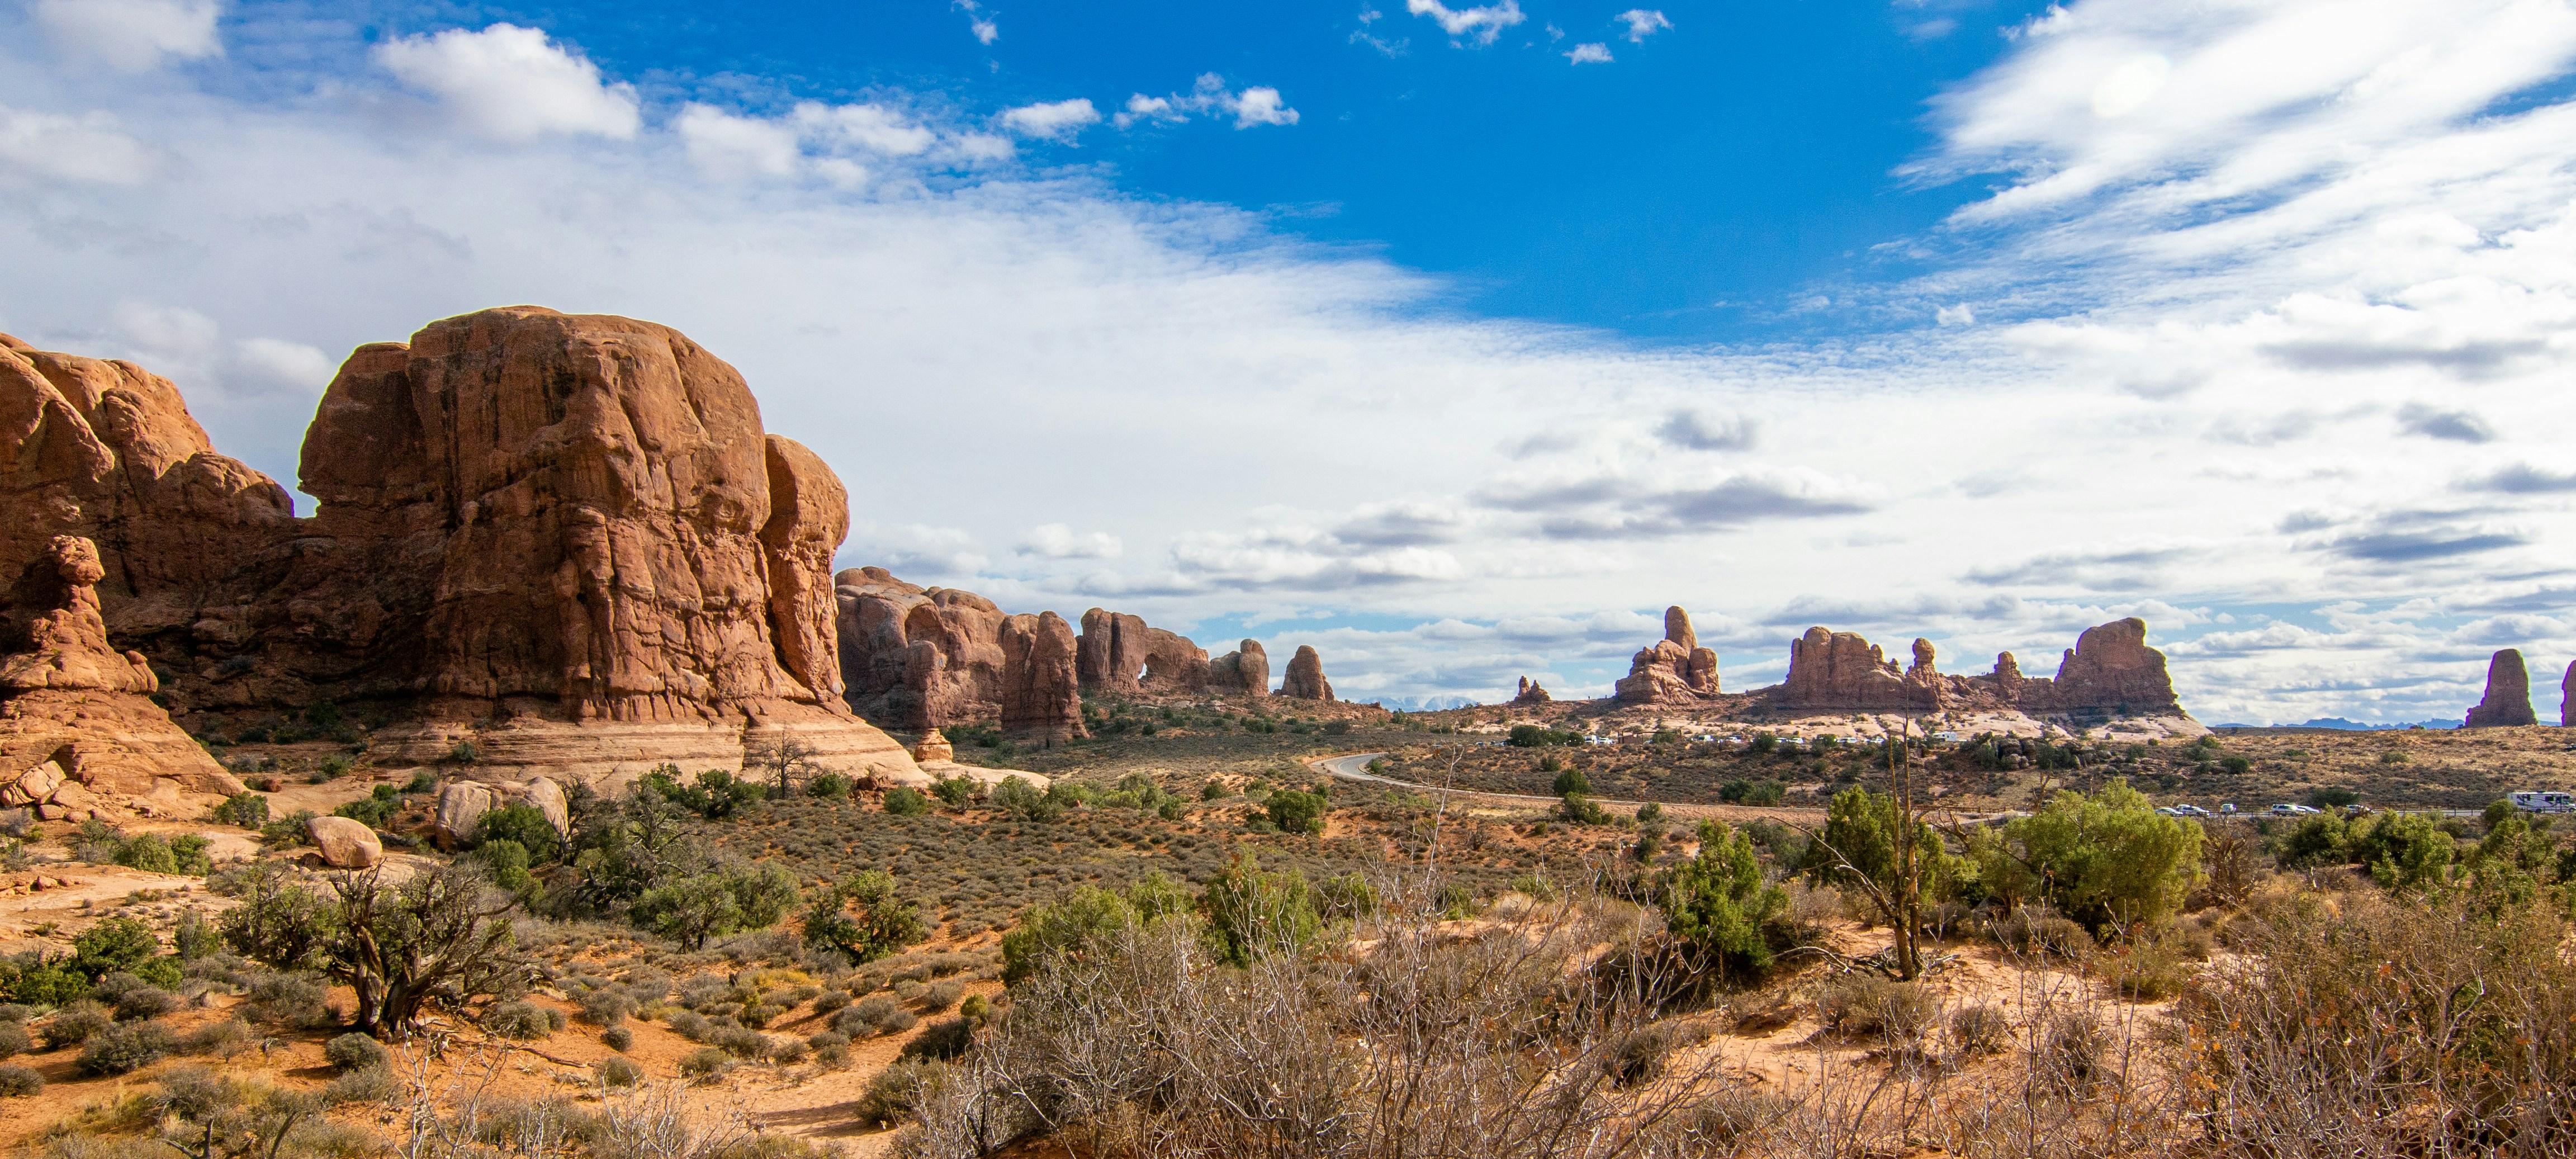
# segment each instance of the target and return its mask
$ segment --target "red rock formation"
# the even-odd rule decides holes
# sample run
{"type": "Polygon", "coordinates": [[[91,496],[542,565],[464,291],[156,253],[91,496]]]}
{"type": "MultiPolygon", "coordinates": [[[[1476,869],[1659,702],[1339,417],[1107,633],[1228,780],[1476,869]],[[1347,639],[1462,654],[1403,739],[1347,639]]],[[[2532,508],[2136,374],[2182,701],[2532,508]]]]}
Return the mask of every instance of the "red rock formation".
{"type": "Polygon", "coordinates": [[[1264,647],[1257,640],[1243,639],[1236,650],[1209,662],[1208,690],[1214,694],[1226,696],[1263,696],[1269,692],[1269,664],[1264,647]]]}
{"type": "Polygon", "coordinates": [[[905,583],[878,566],[844,571],[836,579],[840,609],[838,635],[850,705],[869,717],[912,730],[994,721],[1022,734],[1054,739],[1083,735],[1076,670],[1077,652],[1070,626],[1050,612],[1040,616],[1009,616],[982,596],[956,589],[924,588],[905,583]]]}
{"type": "Polygon", "coordinates": [[[1331,702],[1336,696],[1324,674],[1319,655],[1311,645],[1300,645],[1287,666],[1281,686],[1276,695],[1285,698],[1331,702]]]}
{"type": "Polygon", "coordinates": [[[1674,605],[1665,614],[1665,638],[1634,655],[1630,674],[1614,684],[1615,697],[1623,702],[1641,704],[1692,704],[1714,696],[1719,692],[1716,655],[1712,650],[1699,647],[1686,610],[1674,605]]]}
{"type": "MultiPolygon", "coordinates": [[[[1213,679],[1207,652],[1188,638],[1169,631],[1148,626],[1141,617],[1094,608],[1084,612],[1079,647],[1079,668],[1083,689],[1098,695],[1118,697],[1152,693],[1199,693],[1211,690],[1213,679]]],[[[1266,686],[1266,653],[1263,659],[1266,686]]]]}
{"type": "Polygon", "coordinates": [[[317,700],[372,700],[423,717],[410,757],[472,734],[487,763],[592,774],[635,762],[739,763],[746,737],[793,731],[827,765],[853,771],[911,766],[898,745],[851,715],[840,697],[827,566],[848,518],[838,479],[799,445],[762,432],[757,406],[737,372],[675,331],[646,322],[514,306],[435,322],[405,342],[361,346],[328,388],[305,440],[301,486],[322,501],[314,518],[295,521],[275,484],[211,452],[168,384],[127,366],[10,351],[0,363],[0,427],[44,462],[0,477],[0,491],[34,497],[47,526],[102,520],[114,545],[109,566],[130,591],[106,593],[108,623],[179,675],[170,694],[182,708],[291,708],[317,700]]]}
{"type": "Polygon", "coordinates": [[[2103,712],[2125,715],[2177,713],[2182,711],[2172,686],[2164,655],[2145,645],[2147,626],[2142,619],[2132,617],[2085,629],[2074,648],[2068,650],[2040,709],[2062,713],[2103,712]]]}
{"type": "MultiPolygon", "coordinates": [[[[146,636],[169,635],[174,645],[226,649],[250,645],[258,631],[242,598],[225,580],[278,549],[293,532],[291,501],[276,481],[216,452],[171,383],[133,364],[36,351],[17,339],[0,334],[0,512],[0,580],[21,577],[48,554],[52,537],[69,534],[95,542],[104,568],[98,594],[105,620],[117,638],[147,647],[146,636]]],[[[11,592],[0,610],[0,636],[23,634],[25,624],[7,622],[49,609],[40,593],[11,592]]]]}
{"type": "Polygon", "coordinates": [[[2561,727],[2576,727],[2576,660],[2571,662],[2561,683],[2562,698],[2561,727]]]}
{"type": "Polygon", "coordinates": [[[1909,682],[1893,663],[1886,660],[1881,649],[1855,633],[1836,633],[1820,626],[1811,628],[1793,644],[1782,700],[1789,708],[1879,710],[1927,709],[1938,706],[1938,691],[1926,684],[1909,682]]]}
{"type": "Polygon", "coordinates": [[[1517,692],[1511,703],[1518,705],[1531,705],[1548,703],[1553,699],[1544,687],[1524,675],[1519,680],[1517,692]]]}
{"type": "Polygon", "coordinates": [[[2536,716],[2530,705],[2528,672],[2523,658],[2517,649],[2503,649],[2494,653],[2490,662],[2484,694],[2480,703],[2469,711],[2462,728],[2500,727],[2537,724],[2536,716]]]}
{"type": "Polygon", "coordinates": [[[182,794],[230,795],[245,791],[241,783],[223,770],[148,697],[158,689],[157,677],[140,654],[114,650],[94,586],[106,575],[95,546],[87,539],[65,535],[48,540],[46,556],[29,563],[14,590],[46,608],[26,618],[23,634],[1,641],[9,653],[0,662],[0,806],[31,807],[44,819],[86,819],[105,797],[153,814],[193,817],[203,804],[188,805],[182,794]]]}

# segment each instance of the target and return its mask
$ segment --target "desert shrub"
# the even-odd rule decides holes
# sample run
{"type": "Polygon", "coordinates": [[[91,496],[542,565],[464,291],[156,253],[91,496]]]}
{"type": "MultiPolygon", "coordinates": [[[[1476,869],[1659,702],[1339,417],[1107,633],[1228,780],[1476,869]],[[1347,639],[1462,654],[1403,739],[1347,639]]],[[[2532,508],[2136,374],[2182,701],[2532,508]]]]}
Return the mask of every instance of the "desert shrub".
{"type": "Polygon", "coordinates": [[[1007,777],[992,793],[992,805],[1010,818],[1044,823],[1058,820],[1064,812],[1065,802],[1056,795],[1040,792],[1027,778],[1007,777]]]}
{"type": "Polygon", "coordinates": [[[1122,891],[1083,885],[1059,902],[1031,908],[1002,940],[1003,980],[1007,986],[1031,974],[1048,959],[1061,955],[1096,953],[1108,937],[1132,925],[1176,915],[1185,923],[1193,904],[1184,887],[1157,871],[1122,891]]]}
{"type": "Polygon", "coordinates": [[[1802,868],[1810,881],[1846,889],[1868,900],[1882,918],[1892,924],[1898,912],[1924,913],[1944,885],[1960,876],[1959,860],[1948,851],[1936,829],[1918,820],[1910,843],[1915,856],[1914,872],[1906,875],[1898,850],[1905,823],[1896,797],[1855,787],[1835,795],[1828,804],[1826,825],[1804,845],[1802,868]]]}
{"type": "Polygon", "coordinates": [[[602,988],[584,991],[578,996],[577,1003],[585,1020],[603,1027],[614,1027],[631,1014],[634,1008],[634,1000],[622,990],[602,988]]]}
{"type": "Polygon", "coordinates": [[[934,1013],[943,1012],[954,1006],[964,994],[964,982],[953,978],[933,983],[924,989],[919,997],[919,1002],[925,1011],[934,1013]]]}
{"type": "Polygon", "coordinates": [[[341,1106],[355,1104],[391,1105],[409,1092],[388,1065],[379,1064],[351,1069],[335,1077],[321,1092],[321,1100],[326,1106],[341,1106]]]}
{"type": "Polygon", "coordinates": [[[2179,934],[2161,931],[2156,935],[2134,939],[2109,958],[2106,971],[2122,994],[2139,1001],[2153,1001],[2173,996],[2182,989],[2185,979],[2184,955],[2179,934]]]}
{"type": "Polygon", "coordinates": [[[2039,1034],[2035,1068],[2038,1078],[2047,1086],[2073,1099],[2085,1096],[2100,1077],[2112,1037],[2098,1018],[2088,1011],[2059,1011],[2046,1019],[2039,1034]]]}
{"type": "Polygon", "coordinates": [[[2115,925],[2156,924],[2175,913],[2199,874],[2202,830],[2197,824],[2156,813],[2146,797],[2118,778],[2091,796],[2063,790],[2033,815],[2014,819],[1996,837],[1988,830],[1972,849],[1977,857],[1980,883],[2007,901],[2043,897],[2064,915],[2098,931],[2115,925]]]}
{"type": "Polygon", "coordinates": [[[105,1007],[91,1001],[77,1001],[61,1010],[38,1031],[48,1050],[83,1044],[115,1026],[113,1019],[105,1007]]]}
{"type": "Polygon", "coordinates": [[[719,1048],[710,1046],[701,1048],[684,1057],[679,1064],[679,1069],[682,1074],[695,1078],[705,1079],[720,1075],[734,1066],[734,1056],[719,1048]]]}
{"type": "Polygon", "coordinates": [[[1537,748],[1571,745],[1581,742],[1581,737],[1578,733],[1551,730],[1536,724],[1521,724],[1513,727],[1507,736],[1506,743],[1512,747],[1537,748]]]}
{"type": "Polygon", "coordinates": [[[76,1063],[81,1073],[97,1076],[126,1074],[176,1052],[179,1044],[171,1029],[157,1022],[146,1021],[113,1026],[89,1037],[76,1063]]]}
{"type": "Polygon", "coordinates": [[[318,978],[307,972],[262,972],[250,979],[245,1013],[262,1021],[313,1029],[333,1024],[335,1016],[326,1002],[327,990],[318,978]]]}
{"type": "Polygon", "coordinates": [[[902,1057],[870,1079],[855,1109],[856,1117],[861,1123],[872,1126],[891,1125],[911,1115],[917,1107],[921,1088],[935,1079],[943,1066],[937,1060],[917,1056],[902,1057]]]}
{"type": "Polygon", "coordinates": [[[433,997],[455,1006],[518,987],[527,973],[512,949],[513,930],[507,918],[516,901],[493,893],[486,878],[471,865],[459,863],[415,875],[398,886],[386,886],[375,875],[343,874],[328,879],[329,897],[319,896],[272,866],[251,878],[242,904],[225,913],[221,923],[227,943],[244,956],[283,970],[321,969],[356,992],[355,1028],[372,1033],[405,1031],[433,997]]]}
{"type": "Polygon", "coordinates": [[[720,1026],[712,1029],[707,1036],[707,1043],[740,1058],[755,1059],[766,1057],[770,1047],[770,1039],[757,1031],[743,1026],[720,1026]]]}
{"type": "Polygon", "coordinates": [[[1817,999],[1819,1018],[1830,1028],[1849,1036],[1882,1038],[1894,1042],[1915,1042],[1939,1022],[1939,998],[1918,984],[1868,976],[1853,976],[1826,989],[1817,999]]]}
{"type": "Polygon", "coordinates": [[[811,948],[842,953],[858,964],[873,961],[926,939],[928,934],[914,902],[901,896],[893,876],[879,869],[861,873],[835,886],[819,889],[809,898],[803,921],[805,943],[811,948]]]}
{"type": "Polygon", "coordinates": [[[1231,795],[1223,781],[1215,777],[1211,777],[1202,784],[1199,796],[1202,801],[1215,801],[1231,795]]]}
{"type": "Polygon", "coordinates": [[[183,1053],[212,1055],[228,1058],[251,1045],[255,1035],[246,1023],[236,1017],[206,1024],[187,1036],[182,1045],[183,1053]]]}
{"type": "Polygon", "coordinates": [[[0,1022],[0,1060],[4,1060],[29,1051],[33,1045],[30,1034],[22,1022],[0,1022]]]}
{"type": "MultiPolygon", "coordinates": [[[[374,829],[383,829],[400,808],[400,791],[393,785],[376,785],[369,796],[345,803],[334,809],[334,815],[355,820],[374,829]]],[[[486,813],[487,819],[499,809],[486,813]]],[[[526,806],[510,806],[514,808],[526,808],[526,806]]]]}
{"type": "Polygon", "coordinates": [[[180,1004],[180,996],[138,979],[133,979],[134,984],[117,989],[112,997],[105,1000],[112,1002],[113,1016],[121,1022],[157,1017],[177,1009],[180,1004]]]}
{"type": "Polygon", "coordinates": [[[524,1040],[542,1039],[552,1033],[554,1026],[547,1010],[525,1001],[508,1001],[495,1004],[482,1016],[481,1023],[486,1030],[501,1037],[524,1040]]]}
{"type": "Polygon", "coordinates": [[[312,811],[300,809],[283,817],[274,816],[260,828],[263,843],[274,848],[283,848],[310,843],[308,823],[315,815],[312,811]]]}
{"type": "Polygon", "coordinates": [[[931,1023],[902,1048],[901,1055],[946,1060],[964,1054],[973,1043],[975,1026],[963,1017],[951,1017],[931,1023]]]}
{"type": "Polygon", "coordinates": [[[1251,852],[1239,852],[1205,890],[1204,901],[1209,933],[1224,960],[1240,966],[1264,954],[1298,951],[1311,943],[1322,926],[1302,872],[1293,868],[1284,872],[1263,871],[1251,852]]]}
{"type": "Polygon", "coordinates": [[[1766,883],[1750,837],[1715,821],[1702,821],[1698,855],[1674,869],[1661,895],[1668,929],[1698,957],[1700,966],[1714,970],[1721,978],[1757,976],[1769,967],[1773,955],[1766,929],[1785,912],[1789,899],[1780,887],[1766,883]]]}
{"type": "Polygon", "coordinates": [[[886,813],[897,816],[921,816],[930,813],[930,805],[927,797],[916,789],[898,786],[887,790],[883,798],[883,806],[886,813]]]}
{"type": "Polygon", "coordinates": [[[1377,891],[1365,878],[1354,872],[1333,876],[1315,884],[1313,896],[1319,914],[1329,919],[1341,920],[1359,918],[1377,910],[1379,903],[1377,891]]]}
{"type": "Polygon", "coordinates": [[[327,1040],[324,1049],[325,1061],[344,1072],[388,1065],[388,1056],[383,1046],[373,1037],[360,1033],[349,1033],[327,1040]]]}
{"type": "Polygon", "coordinates": [[[978,795],[979,785],[973,779],[962,776],[937,778],[932,785],[932,794],[951,808],[964,808],[978,795]]]}
{"type": "Polygon", "coordinates": [[[829,1015],[849,1005],[853,999],[845,990],[824,990],[813,998],[811,1008],[817,1015],[829,1015]]]}
{"type": "Polygon", "coordinates": [[[1607,813],[1588,797],[1578,793],[1566,793],[1560,800],[1558,815],[1567,822],[1580,825],[1599,825],[1608,823],[1610,819],[1607,813]]]}
{"type": "Polygon", "coordinates": [[[643,891],[630,908],[629,919],[693,950],[703,948],[708,939],[774,926],[797,900],[795,877],[782,866],[724,863],[706,872],[673,880],[643,891]]]}
{"type": "Polygon", "coordinates": [[[2023,952],[2079,959],[2089,955],[2095,947],[2094,939],[2085,927],[2043,906],[2024,906],[1988,926],[1988,933],[1998,943],[2023,952]]]}
{"type": "Polygon", "coordinates": [[[45,1085],[41,1074],[34,1069],[21,1065],[0,1065],[0,1097],[26,1097],[41,1093],[45,1085]]]}
{"type": "Polygon", "coordinates": [[[2009,1045],[2011,1033],[2010,1021],[2000,1007],[1990,1003],[1980,1002],[1961,1007],[1951,1015],[1948,1027],[1954,1050],[1963,1057],[1997,1053],[2009,1045]]]}
{"type": "MultiPolygon", "coordinates": [[[[540,809],[524,803],[515,803],[486,811],[477,821],[471,840],[475,844],[498,841],[513,841],[526,851],[532,864],[543,865],[560,859],[563,846],[562,837],[540,809]]],[[[391,795],[390,786],[379,786],[378,794],[391,795]]]]}
{"type": "Polygon", "coordinates": [[[621,1026],[615,1026],[604,1030],[601,1035],[602,1043],[611,1049],[623,1053],[632,1047],[635,1035],[631,1029],[621,1026]]]}
{"type": "Polygon", "coordinates": [[[804,790],[807,795],[817,799],[834,801],[845,800],[850,796],[851,786],[849,779],[837,773],[825,772],[814,777],[807,783],[804,790]]]}
{"type": "Polygon", "coordinates": [[[643,1068],[631,1060],[620,1057],[610,1057],[597,1064],[597,1072],[602,1085],[613,1088],[624,1088],[636,1086],[644,1077],[643,1068]]]}
{"type": "Polygon", "coordinates": [[[1580,794],[1589,795],[1592,791],[1588,779],[1581,770],[1568,768],[1557,774],[1552,784],[1551,794],[1560,797],[1570,794],[1580,794]]]}
{"type": "Polygon", "coordinates": [[[710,820],[726,819],[734,816],[746,806],[766,796],[765,787],[757,782],[739,778],[724,770],[712,769],[701,772],[691,783],[680,782],[678,768],[664,764],[648,772],[641,782],[645,788],[670,802],[710,820]]]}
{"type": "Polygon", "coordinates": [[[128,917],[112,917],[100,921],[76,938],[74,966],[95,979],[116,971],[133,972],[159,953],[159,945],[146,924],[139,919],[128,917]]]}

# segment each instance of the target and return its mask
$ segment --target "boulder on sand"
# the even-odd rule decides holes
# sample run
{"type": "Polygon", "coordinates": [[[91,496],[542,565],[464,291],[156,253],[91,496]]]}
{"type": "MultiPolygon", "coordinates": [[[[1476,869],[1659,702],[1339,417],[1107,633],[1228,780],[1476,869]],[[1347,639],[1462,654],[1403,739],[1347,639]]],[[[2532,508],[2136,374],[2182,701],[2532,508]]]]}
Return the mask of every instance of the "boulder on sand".
{"type": "Polygon", "coordinates": [[[316,816],[307,821],[308,833],[325,863],[334,868],[361,869],[375,867],[383,858],[382,845],[374,831],[356,819],[334,816],[316,816]]]}

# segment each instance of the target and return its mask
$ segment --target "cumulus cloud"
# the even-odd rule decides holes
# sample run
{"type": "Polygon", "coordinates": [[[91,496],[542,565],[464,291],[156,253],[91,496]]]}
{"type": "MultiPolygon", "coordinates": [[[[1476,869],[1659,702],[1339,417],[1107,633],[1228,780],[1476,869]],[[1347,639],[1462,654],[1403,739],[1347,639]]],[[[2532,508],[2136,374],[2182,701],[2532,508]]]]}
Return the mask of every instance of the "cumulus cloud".
{"type": "Polygon", "coordinates": [[[796,133],[790,127],[773,120],[736,115],[712,106],[691,102],[674,120],[673,129],[683,142],[690,160],[701,170],[714,177],[754,175],[785,176],[795,173],[801,156],[796,133]]]}
{"type": "Polygon", "coordinates": [[[1677,447],[1703,451],[1740,451],[1752,449],[1758,440],[1759,425],[1757,420],[1741,414],[1718,414],[1695,408],[1674,410],[1656,429],[1658,437],[1677,447]]]}
{"type": "Polygon", "coordinates": [[[523,142],[551,134],[593,135],[617,139],[633,138],[641,125],[638,97],[632,84],[604,82],[598,66],[552,41],[542,30],[498,22],[478,31],[456,29],[395,39],[376,48],[375,60],[412,89],[437,98],[469,129],[498,141],[523,142]]]}
{"type": "Polygon", "coordinates": [[[228,340],[219,321],[193,308],[136,300],[119,301],[109,314],[111,349],[91,353],[125,355],[195,391],[193,396],[214,404],[277,401],[282,405],[310,404],[336,373],[336,362],[319,349],[303,343],[267,336],[228,340]]]}
{"type": "Polygon", "coordinates": [[[150,179],[158,165],[151,149],[121,130],[117,116],[100,110],[74,116],[0,107],[0,165],[49,178],[129,186],[150,179]]]}
{"type": "Polygon", "coordinates": [[[1573,64],[1579,65],[1589,63],[1612,63],[1613,57],[1604,43],[1579,43],[1569,52],[1565,54],[1573,64]]]}
{"type": "Polygon", "coordinates": [[[2466,483],[2466,489],[2490,491],[2517,495],[2550,494],[2576,491],[2576,471],[2552,471],[2525,463],[2515,463],[2466,483]]]}
{"type": "Polygon", "coordinates": [[[217,30],[218,7],[214,0],[38,0],[29,10],[48,40],[63,52],[101,61],[118,72],[145,72],[170,60],[198,60],[222,55],[223,48],[217,30]]]}
{"type": "Polygon", "coordinates": [[[1640,43],[1658,31],[1671,29],[1673,25],[1661,10],[1629,9],[1619,14],[1613,20],[1626,25],[1626,37],[1633,43],[1640,43]]]}
{"type": "Polygon", "coordinates": [[[1112,118],[1114,126],[1124,130],[1144,121],[1177,124],[1189,120],[1192,115],[1211,112],[1234,117],[1237,130],[1264,125],[1294,125],[1301,119],[1298,110],[1288,107],[1277,88],[1253,85],[1238,92],[1232,91],[1222,76],[1210,72],[1197,78],[1191,93],[1154,97],[1140,92],[1131,96],[1122,111],[1112,118]]]}
{"type": "Polygon", "coordinates": [[[1069,141],[1083,128],[1097,123],[1103,118],[1088,98],[1075,98],[1061,101],[1035,103],[1003,110],[998,119],[1005,127],[1020,135],[1069,141]]]}
{"type": "Polygon", "coordinates": [[[844,566],[882,566],[899,575],[927,578],[960,579],[973,577],[991,562],[974,535],[963,529],[916,523],[889,523],[866,521],[854,523],[837,559],[844,566]]]}
{"type": "Polygon", "coordinates": [[[1431,18],[1452,40],[1468,40],[1480,45],[1492,45],[1503,30],[1524,22],[1526,17],[1515,0],[1503,0],[1499,4],[1452,9],[1438,0],[1406,0],[1409,14],[1431,18]]]}
{"type": "Polygon", "coordinates": [[[2400,428],[2407,433],[2432,438],[2475,444],[2494,441],[2497,435],[2482,417],[2468,410],[2440,408],[2420,403],[2409,403],[2401,407],[2397,415],[2400,428]]]}
{"type": "Polygon", "coordinates": [[[997,21],[975,0],[954,0],[954,7],[968,15],[970,32],[981,45],[990,46],[998,39],[999,34],[997,21]]]}

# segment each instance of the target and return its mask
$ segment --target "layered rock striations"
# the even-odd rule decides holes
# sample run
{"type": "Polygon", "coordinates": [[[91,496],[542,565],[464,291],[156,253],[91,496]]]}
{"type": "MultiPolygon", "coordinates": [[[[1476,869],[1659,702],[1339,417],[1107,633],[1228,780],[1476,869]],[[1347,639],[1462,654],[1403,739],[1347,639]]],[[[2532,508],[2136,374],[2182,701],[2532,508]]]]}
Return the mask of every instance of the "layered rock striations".
{"type": "Polygon", "coordinates": [[[2467,713],[2462,728],[2500,727],[2537,724],[2537,719],[2530,703],[2528,672],[2524,659],[2518,649],[2501,649],[2492,655],[2482,700],[2467,713]]]}
{"type": "Polygon", "coordinates": [[[2032,714],[2135,716],[2183,715],[2162,654],[2145,644],[2147,626],[2142,619],[2128,618],[2087,629],[2064,655],[2055,678],[2025,678],[2011,652],[1998,653],[1993,672],[1977,676],[1945,675],[1938,670],[1935,646],[1922,638],[1912,642],[1912,664],[1902,669],[1884,657],[1882,649],[1856,634],[1813,627],[1792,644],[1788,678],[1777,693],[1781,705],[1797,710],[1925,711],[1955,709],[2010,709],[2032,714]]]}
{"type": "Polygon", "coordinates": [[[1330,684],[1323,671],[1319,653],[1312,646],[1300,645],[1285,669],[1281,686],[1275,695],[1283,698],[1330,702],[1336,699],[1330,684]]]}
{"type": "Polygon", "coordinates": [[[1615,697],[1625,703],[1678,705],[1698,703],[1717,696],[1719,689],[1716,653],[1699,645],[1687,612],[1677,605],[1666,609],[1664,638],[1634,655],[1630,674],[1614,683],[1615,697]]]}
{"type": "Polygon", "coordinates": [[[147,813],[194,815],[187,796],[230,796],[245,787],[213,761],[150,697],[159,689],[156,675],[141,654],[113,648],[96,589],[106,572],[94,543],[84,538],[61,534],[48,539],[45,553],[25,566],[13,589],[26,601],[10,636],[0,641],[0,807],[31,807],[41,818],[83,820],[103,803],[122,803],[147,813]]]}
{"type": "Polygon", "coordinates": [[[170,694],[182,708],[285,709],[320,700],[372,701],[417,719],[413,757],[471,737],[486,764],[589,775],[666,760],[739,765],[747,739],[789,731],[844,771],[910,768],[909,756],[844,704],[828,563],[847,526],[840,482],[802,446],[762,431],[757,404],[738,372],[673,329],[630,319],[513,306],[434,322],[403,342],[359,347],[328,388],[304,443],[300,486],[321,501],[313,518],[293,519],[281,488],[211,451],[167,384],[130,367],[9,351],[0,370],[0,413],[40,467],[0,476],[0,490],[33,496],[47,526],[96,522],[115,542],[122,586],[105,592],[108,624],[178,675],[170,694]]]}

